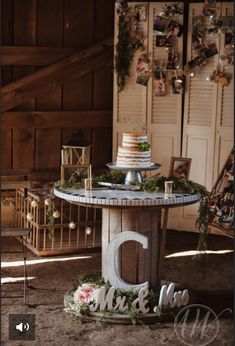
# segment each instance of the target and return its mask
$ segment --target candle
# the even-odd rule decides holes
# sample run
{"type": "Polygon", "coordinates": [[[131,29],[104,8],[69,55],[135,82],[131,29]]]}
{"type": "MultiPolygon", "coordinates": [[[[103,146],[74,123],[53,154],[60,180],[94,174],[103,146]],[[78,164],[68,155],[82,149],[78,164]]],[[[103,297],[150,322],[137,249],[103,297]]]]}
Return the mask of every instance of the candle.
{"type": "Polygon", "coordinates": [[[89,169],[88,178],[91,179],[92,179],[92,169],[91,165],[89,165],[89,169]]]}
{"type": "Polygon", "coordinates": [[[171,197],[172,193],[172,191],[173,181],[165,181],[165,198],[171,197]]]}

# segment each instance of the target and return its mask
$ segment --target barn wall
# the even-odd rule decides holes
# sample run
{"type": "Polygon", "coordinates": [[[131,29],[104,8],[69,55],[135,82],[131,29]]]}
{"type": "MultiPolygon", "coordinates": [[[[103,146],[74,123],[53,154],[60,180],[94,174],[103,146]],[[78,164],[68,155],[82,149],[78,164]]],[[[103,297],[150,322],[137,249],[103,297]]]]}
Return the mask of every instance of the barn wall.
{"type": "MultiPolygon", "coordinates": [[[[23,169],[27,175],[27,171],[41,172],[38,176],[48,179],[59,174],[60,160],[60,147],[70,136],[74,129],[81,128],[92,145],[92,164],[97,168],[102,167],[111,160],[112,132],[112,66],[105,66],[81,77],[52,85],[48,92],[32,98],[3,114],[3,119],[1,131],[2,175],[15,174],[23,169]],[[46,121],[36,121],[38,116],[46,121]],[[93,125],[91,119],[95,119],[93,125]]],[[[113,35],[114,9],[114,0],[5,0],[1,0],[2,46],[17,47],[19,54],[14,54],[10,61],[2,66],[2,86],[6,85],[43,68],[43,61],[38,58],[39,54],[34,59],[24,55],[25,47],[71,48],[71,53],[81,51],[113,35]],[[35,61],[41,63],[38,65],[32,65],[35,61]]]]}

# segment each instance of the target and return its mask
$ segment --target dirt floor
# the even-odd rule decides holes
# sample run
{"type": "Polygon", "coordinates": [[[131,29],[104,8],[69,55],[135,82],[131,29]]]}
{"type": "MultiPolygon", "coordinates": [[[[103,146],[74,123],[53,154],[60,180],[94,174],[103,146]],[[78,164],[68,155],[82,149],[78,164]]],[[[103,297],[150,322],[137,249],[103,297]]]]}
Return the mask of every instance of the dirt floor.
{"type": "MultiPolygon", "coordinates": [[[[20,298],[2,299],[2,345],[6,345],[69,346],[99,346],[108,345],[117,346],[121,345],[125,346],[170,345],[183,345],[174,332],[173,323],[160,324],[150,328],[143,326],[130,326],[91,323],[79,325],[69,319],[63,309],[63,298],[65,293],[70,287],[73,280],[81,273],[93,271],[101,267],[101,258],[100,253],[91,254],[87,253],[64,256],[44,257],[40,258],[35,256],[32,252],[28,251],[28,277],[33,278],[29,282],[33,287],[28,294],[28,301],[33,307],[24,307],[20,298]],[[23,314],[36,314],[36,341],[9,341],[8,334],[8,314],[23,314]],[[29,262],[34,259],[37,262],[29,262]],[[46,261],[40,263],[41,259],[46,261]]],[[[165,258],[162,279],[172,282],[178,282],[193,290],[193,296],[194,302],[204,304],[212,308],[218,314],[225,308],[232,307],[233,267],[233,253],[222,254],[208,254],[203,262],[192,260],[192,256],[165,258]]],[[[166,255],[184,251],[195,250],[197,242],[197,235],[192,233],[168,231],[166,255]]],[[[21,263],[21,254],[2,254],[2,278],[15,278],[23,276],[23,267],[21,263]],[[15,261],[21,266],[12,266],[15,261]]],[[[233,345],[233,319],[228,313],[220,317],[220,328],[216,339],[209,345],[233,345]]],[[[233,249],[233,240],[222,236],[210,236],[208,248],[215,251],[233,249]]],[[[21,250],[20,244],[16,239],[2,238],[2,252],[10,249],[21,250]]],[[[2,284],[2,293],[16,290],[21,291],[22,283],[13,284],[2,284]]]]}

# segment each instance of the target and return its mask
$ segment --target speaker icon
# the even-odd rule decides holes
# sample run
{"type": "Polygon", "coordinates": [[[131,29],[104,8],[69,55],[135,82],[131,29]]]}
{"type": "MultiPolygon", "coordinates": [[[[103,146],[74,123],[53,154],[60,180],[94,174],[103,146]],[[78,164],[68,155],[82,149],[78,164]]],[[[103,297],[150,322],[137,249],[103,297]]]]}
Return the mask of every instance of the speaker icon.
{"type": "Polygon", "coordinates": [[[30,328],[29,323],[22,323],[22,322],[16,325],[16,330],[19,330],[21,332],[27,332],[30,328]]]}

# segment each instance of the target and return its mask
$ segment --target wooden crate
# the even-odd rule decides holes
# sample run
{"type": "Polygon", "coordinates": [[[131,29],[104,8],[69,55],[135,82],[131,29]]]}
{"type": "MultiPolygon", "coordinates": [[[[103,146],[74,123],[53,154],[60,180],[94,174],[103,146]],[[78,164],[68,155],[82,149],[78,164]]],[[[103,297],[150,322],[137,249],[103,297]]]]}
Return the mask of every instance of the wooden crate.
{"type": "Polygon", "coordinates": [[[101,210],[97,208],[91,208],[74,205],[56,197],[54,199],[54,203],[55,209],[59,211],[60,217],[54,220],[52,228],[53,234],[51,238],[48,226],[48,222],[47,207],[44,202],[46,198],[50,195],[50,188],[31,189],[27,190],[27,199],[24,190],[20,188],[16,190],[16,226],[21,228],[26,227],[32,229],[27,239],[27,247],[39,256],[44,256],[71,253],[77,253],[101,248],[101,210]],[[77,224],[75,229],[69,229],[69,221],[73,221],[77,224]],[[27,213],[31,213],[33,217],[30,222],[26,217],[27,213]],[[92,230],[91,234],[87,234],[86,229],[89,226],[92,230]],[[31,202],[36,200],[37,204],[36,207],[32,207],[31,202]]]}

